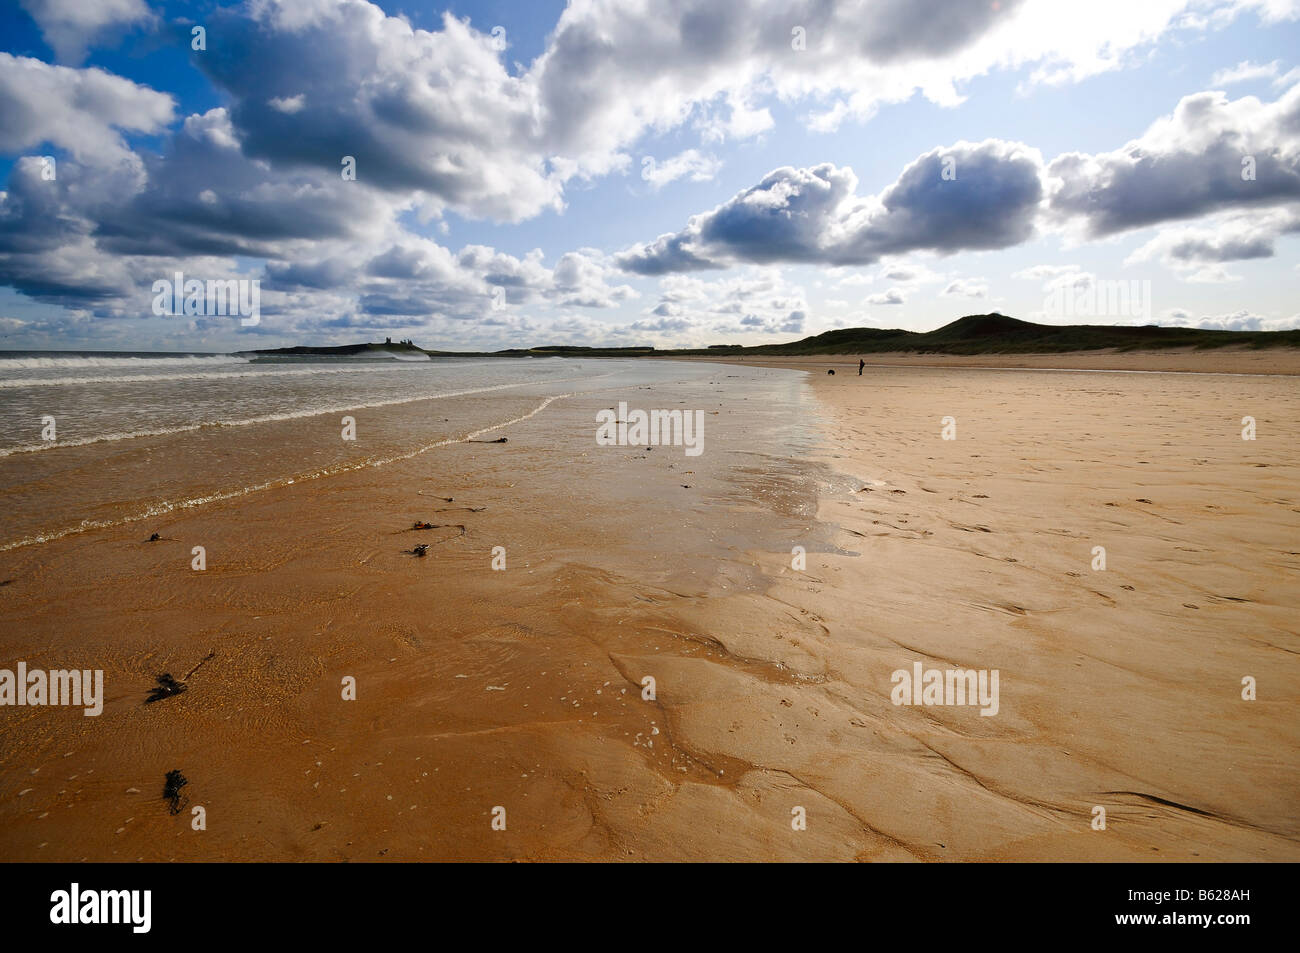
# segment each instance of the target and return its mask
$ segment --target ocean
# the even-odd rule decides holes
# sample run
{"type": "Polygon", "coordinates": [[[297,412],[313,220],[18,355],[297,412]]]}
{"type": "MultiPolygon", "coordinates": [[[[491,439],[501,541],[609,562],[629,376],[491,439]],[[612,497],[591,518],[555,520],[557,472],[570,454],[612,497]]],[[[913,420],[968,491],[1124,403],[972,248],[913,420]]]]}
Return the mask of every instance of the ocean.
{"type": "Polygon", "coordinates": [[[487,359],[373,360],[323,357],[250,360],[236,355],[78,352],[0,352],[0,455],[100,442],[162,435],[201,428],[246,426],[358,408],[374,407],[554,381],[581,369],[562,359],[487,359]],[[42,418],[54,416],[57,441],[42,440],[42,418]]]}

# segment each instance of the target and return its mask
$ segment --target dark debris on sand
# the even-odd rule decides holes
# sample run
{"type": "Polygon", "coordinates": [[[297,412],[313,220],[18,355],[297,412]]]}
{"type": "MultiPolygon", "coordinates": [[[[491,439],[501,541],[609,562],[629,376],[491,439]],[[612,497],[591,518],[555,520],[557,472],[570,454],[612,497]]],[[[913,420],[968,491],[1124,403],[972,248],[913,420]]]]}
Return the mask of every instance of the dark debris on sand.
{"type": "Polygon", "coordinates": [[[157,686],[151,689],[144,702],[148,704],[178,695],[186,691],[188,687],[184,682],[179,682],[169,673],[164,673],[156,678],[157,686]]]}
{"type": "Polygon", "coordinates": [[[215,657],[215,649],[213,649],[190,670],[181,680],[177,680],[169,673],[164,673],[156,677],[157,686],[151,689],[145,700],[145,705],[178,695],[188,690],[187,682],[198,670],[215,657]]]}
{"type": "MultiPolygon", "coordinates": [[[[420,519],[415,521],[412,525],[401,532],[422,531],[453,528],[459,530],[459,535],[436,541],[442,543],[467,535],[468,530],[466,524],[436,524],[426,520],[420,519]]],[[[485,506],[466,506],[438,508],[433,511],[439,513],[454,511],[465,511],[476,513],[484,511],[489,507],[485,506]]],[[[402,550],[403,554],[419,557],[425,557],[428,553],[431,543],[421,543],[408,550],[402,550]]],[[[505,442],[506,437],[491,441],[469,441],[471,442],[494,443],[505,442]]],[[[449,503],[454,502],[454,497],[436,497],[449,503]]]]}
{"type": "Polygon", "coordinates": [[[170,802],[169,810],[172,815],[179,814],[189,799],[183,799],[181,791],[189,782],[179,769],[173,769],[166,774],[163,798],[170,802]]]}

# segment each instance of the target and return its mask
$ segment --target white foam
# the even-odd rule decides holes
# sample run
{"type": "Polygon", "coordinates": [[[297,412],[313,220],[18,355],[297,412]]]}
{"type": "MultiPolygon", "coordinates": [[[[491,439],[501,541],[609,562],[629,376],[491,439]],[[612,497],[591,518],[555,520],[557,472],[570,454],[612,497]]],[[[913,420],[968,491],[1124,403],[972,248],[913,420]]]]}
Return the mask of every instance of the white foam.
{"type": "Polygon", "coordinates": [[[574,396],[570,393],[545,398],[535,409],[521,416],[474,431],[458,438],[447,438],[398,455],[339,465],[292,477],[280,478],[249,486],[181,500],[156,503],[131,516],[112,520],[85,520],[73,527],[20,539],[0,546],[0,552],[48,542],[89,531],[120,526],[177,511],[191,509],[211,503],[237,498],[265,490],[363,469],[380,466],[409,459],[441,447],[469,441],[490,432],[530,419],[555,401],[574,396]]]}
{"type": "MultiPolygon", "coordinates": [[[[340,366],[337,361],[318,364],[306,362],[250,362],[239,358],[231,362],[245,369],[232,371],[212,371],[196,370],[184,373],[124,374],[46,378],[3,377],[5,370],[17,364],[17,360],[0,359],[0,389],[103,384],[126,384],[238,378],[257,378],[271,376],[310,376],[328,374],[354,374],[396,370],[427,373],[433,359],[404,358],[382,361],[349,362],[349,366],[340,366]]],[[[442,365],[459,368],[485,366],[495,362],[457,362],[442,365]]],[[[128,371],[146,365],[126,365],[120,363],[103,366],[128,371]]],[[[168,360],[160,363],[160,367],[175,366],[184,362],[168,360]]]]}
{"type": "Polygon", "coordinates": [[[311,376],[325,374],[367,373],[376,370],[392,370],[398,365],[394,362],[361,367],[348,367],[274,368],[221,372],[197,371],[175,374],[132,374],[53,378],[24,378],[0,379],[0,389],[98,384],[126,384],[199,380],[211,380],[289,376],[311,376]]]}
{"type": "Polygon", "coordinates": [[[450,392],[323,408],[317,407],[244,419],[206,422],[159,429],[109,433],[73,440],[64,440],[0,449],[0,457],[111,442],[189,432],[210,428],[238,427],[300,419],[309,417],[404,404],[422,401],[464,396],[534,385],[597,379],[609,374],[594,377],[527,381],[450,392]]]}
{"type": "Polygon", "coordinates": [[[107,433],[94,437],[37,443],[0,450],[0,458],[17,454],[33,454],[47,450],[58,450],[64,447],[83,447],[96,443],[110,443],[143,437],[164,437],[174,433],[186,433],[207,428],[223,428],[227,426],[251,426],[257,424],[273,424],[283,420],[299,420],[305,417],[316,417],[329,413],[342,413],[346,411],[363,411],[373,407],[394,407],[400,404],[416,403],[422,400],[439,400],[450,397],[468,397],[473,394],[485,394],[495,390],[507,390],[513,387],[526,387],[541,384],[570,384],[574,381],[590,381],[611,375],[598,373],[595,377],[562,377],[539,381],[520,381],[515,384],[499,384],[488,387],[472,387],[468,390],[453,390],[443,394],[425,394],[420,397],[402,397],[359,404],[343,404],[337,407],[310,407],[300,411],[288,411],[284,413],[271,413],[258,417],[248,417],[242,420],[215,420],[197,424],[186,424],[153,430],[135,430],[129,433],[107,433]]]}
{"type": "Polygon", "coordinates": [[[122,355],[74,355],[55,357],[46,356],[0,357],[0,373],[11,370],[70,369],[83,368],[121,368],[170,367],[190,365],[201,366],[244,364],[250,363],[249,359],[233,355],[179,355],[173,356],[153,356],[145,357],[122,355]]]}

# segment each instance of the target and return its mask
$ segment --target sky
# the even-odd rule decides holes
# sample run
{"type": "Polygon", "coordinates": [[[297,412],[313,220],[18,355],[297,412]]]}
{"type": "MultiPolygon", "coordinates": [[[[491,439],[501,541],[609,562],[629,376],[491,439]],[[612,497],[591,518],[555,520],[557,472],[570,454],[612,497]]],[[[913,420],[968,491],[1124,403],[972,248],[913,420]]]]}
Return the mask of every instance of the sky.
{"type": "Polygon", "coordinates": [[[0,348],[211,351],[408,338],[429,349],[476,350],[556,344],[675,347],[777,343],[850,326],[933,330],[962,316],[993,311],[1043,323],[1150,324],[1262,331],[1300,327],[1300,0],[498,0],[427,4],[326,0],[173,3],[150,0],[19,0],[0,7],[0,348]],[[245,298],[218,296],[208,285],[234,280],[245,298]]]}

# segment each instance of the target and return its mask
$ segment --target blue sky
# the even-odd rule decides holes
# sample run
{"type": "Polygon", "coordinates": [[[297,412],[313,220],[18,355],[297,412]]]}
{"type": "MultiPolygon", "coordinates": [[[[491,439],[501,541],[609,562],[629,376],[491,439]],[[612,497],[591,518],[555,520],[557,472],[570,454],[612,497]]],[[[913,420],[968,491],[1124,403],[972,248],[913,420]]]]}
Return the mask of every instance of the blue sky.
{"type": "Polygon", "coordinates": [[[0,347],[212,350],[409,336],[428,348],[469,349],[549,344],[688,346],[769,343],[854,325],[930,330],[963,315],[997,310],[1026,320],[1269,329],[1300,327],[1300,69],[1300,0],[1097,0],[931,0],[587,2],[373,3],[351,0],[160,3],[143,0],[23,0],[0,11],[0,347]],[[155,282],[183,278],[257,282],[261,316],[253,326],[202,301],[194,314],[157,313],[155,282]],[[344,155],[355,159],[355,180],[340,175],[344,155]]]}

